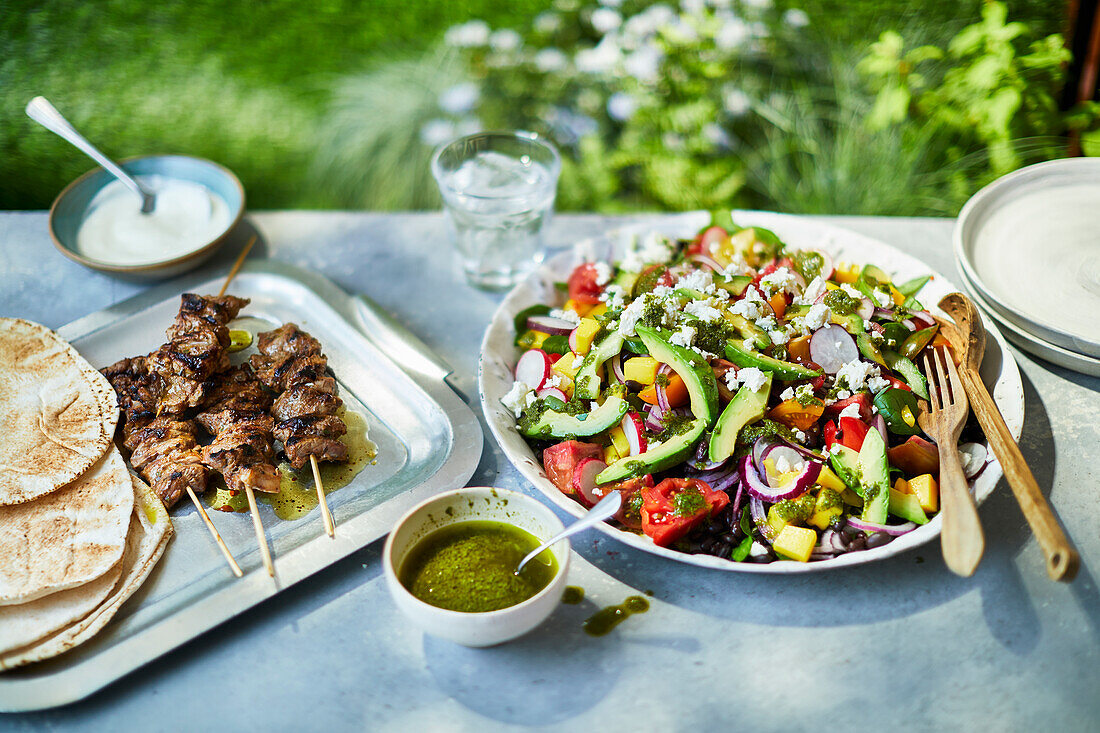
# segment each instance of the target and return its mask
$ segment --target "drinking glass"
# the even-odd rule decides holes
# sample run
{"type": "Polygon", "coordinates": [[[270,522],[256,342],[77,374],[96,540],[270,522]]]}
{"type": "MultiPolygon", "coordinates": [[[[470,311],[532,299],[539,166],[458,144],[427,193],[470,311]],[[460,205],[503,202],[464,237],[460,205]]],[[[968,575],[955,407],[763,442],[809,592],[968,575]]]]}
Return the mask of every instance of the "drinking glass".
{"type": "Polygon", "coordinates": [[[561,165],[557,150],[537,134],[526,132],[482,132],[457,139],[438,148],[431,159],[432,172],[442,195],[446,224],[468,282],[480,289],[505,289],[513,285],[540,262],[544,256],[543,229],[551,217],[561,165]]]}

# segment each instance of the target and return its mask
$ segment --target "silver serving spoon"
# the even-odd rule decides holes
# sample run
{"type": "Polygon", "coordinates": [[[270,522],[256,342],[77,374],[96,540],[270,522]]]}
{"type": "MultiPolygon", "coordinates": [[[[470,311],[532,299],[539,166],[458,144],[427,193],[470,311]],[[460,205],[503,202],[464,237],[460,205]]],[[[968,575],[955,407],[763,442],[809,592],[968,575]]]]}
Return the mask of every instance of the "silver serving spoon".
{"type": "Polygon", "coordinates": [[[41,96],[36,96],[26,105],[26,112],[29,117],[72,144],[97,162],[101,166],[117,178],[142,199],[141,213],[149,214],[155,209],[155,194],[135,179],[96,148],[67,121],[48,100],[41,96]]]}
{"type": "Polygon", "coordinates": [[[527,563],[538,555],[544,550],[564,538],[571,536],[609,518],[618,512],[621,506],[622,496],[619,491],[612,491],[591,508],[585,516],[567,527],[561,532],[545,542],[525,556],[516,569],[515,574],[519,574],[527,563]]]}

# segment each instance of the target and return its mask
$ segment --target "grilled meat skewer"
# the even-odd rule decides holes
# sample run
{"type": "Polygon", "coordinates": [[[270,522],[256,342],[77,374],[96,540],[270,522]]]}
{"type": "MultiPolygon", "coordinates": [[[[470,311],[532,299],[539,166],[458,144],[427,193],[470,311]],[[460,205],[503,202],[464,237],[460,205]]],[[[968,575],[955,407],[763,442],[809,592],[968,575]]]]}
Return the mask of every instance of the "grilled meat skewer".
{"type": "Polygon", "coordinates": [[[124,417],[123,430],[123,444],[131,453],[131,462],[169,509],[178,501],[188,485],[197,495],[206,491],[208,475],[197,440],[197,426],[193,420],[181,420],[167,415],[158,417],[155,413],[159,390],[159,378],[149,371],[145,356],[122,360],[101,370],[116,392],[118,403],[124,417]]]}
{"type": "Polygon", "coordinates": [[[280,474],[274,463],[273,427],[275,422],[268,411],[271,405],[271,396],[257,379],[249,366],[245,364],[232,368],[222,376],[207,397],[207,401],[197,419],[216,439],[202,450],[202,459],[207,466],[221,472],[230,490],[239,491],[249,487],[258,491],[274,493],[280,490],[280,474]]]}
{"type": "Polygon", "coordinates": [[[274,434],[283,444],[289,462],[295,470],[305,465],[311,455],[319,460],[338,461],[347,460],[347,446],[336,439],[347,432],[346,424],[335,414],[344,403],[336,394],[336,380],[330,375],[318,341],[291,322],[275,330],[258,334],[257,347],[260,353],[251,357],[251,363],[259,380],[278,395],[270,409],[275,420],[274,434]]]}

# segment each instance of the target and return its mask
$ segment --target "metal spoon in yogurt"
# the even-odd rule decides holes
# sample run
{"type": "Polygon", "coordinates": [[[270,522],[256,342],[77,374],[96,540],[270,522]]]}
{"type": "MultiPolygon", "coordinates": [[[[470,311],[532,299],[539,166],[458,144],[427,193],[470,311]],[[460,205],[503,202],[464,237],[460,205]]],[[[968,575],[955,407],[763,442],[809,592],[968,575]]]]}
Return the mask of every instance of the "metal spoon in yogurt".
{"type": "Polygon", "coordinates": [[[153,213],[155,206],[155,194],[145,186],[127,173],[94,146],[67,121],[45,97],[37,96],[26,105],[26,112],[29,117],[72,144],[93,159],[140,197],[142,201],[141,212],[145,214],[153,213]]]}
{"type": "Polygon", "coordinates": [[[612,491],[602,499],[582,518],[567,527],[561,532],[545,542],[525,556],[516,569],[515,574],[519,574],[527,563],[538,555],[544,550],[560,540],[575,534],[609,518],[618,512],[622,503],[622,494],[618,491],[612,491]]]}

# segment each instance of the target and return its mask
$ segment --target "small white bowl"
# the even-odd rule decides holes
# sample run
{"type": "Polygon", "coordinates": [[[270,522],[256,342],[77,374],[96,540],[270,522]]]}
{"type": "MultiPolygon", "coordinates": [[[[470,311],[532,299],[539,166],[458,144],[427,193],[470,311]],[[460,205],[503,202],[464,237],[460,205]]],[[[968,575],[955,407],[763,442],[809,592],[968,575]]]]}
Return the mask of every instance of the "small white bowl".
{"type": "Polygon", "coordinates": [[[530,599],[510,607],[490,612],[470,613],[442,609],[419,600],[404,587],[399,579],[401,565],[409,551],[423,538],[442,527],[465,521],[497,521],[526,530],[542,542],[563,530],[563,523],[546,505],[521,493],[493,487],[470,487],[439,495],[422,502],[402,517],[388,536],[383,553],[383,568],[390,593],[400,610],[417,626],[429,634],[471,647],[492,646],[518,637],[533,629],[549,617],[560,603],[568,572],[570,545],[566,538],[548,548],[557,561],[558,571],[545,588],[530,599]]]}

